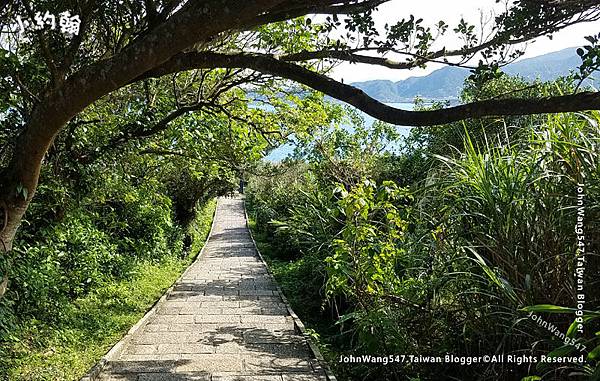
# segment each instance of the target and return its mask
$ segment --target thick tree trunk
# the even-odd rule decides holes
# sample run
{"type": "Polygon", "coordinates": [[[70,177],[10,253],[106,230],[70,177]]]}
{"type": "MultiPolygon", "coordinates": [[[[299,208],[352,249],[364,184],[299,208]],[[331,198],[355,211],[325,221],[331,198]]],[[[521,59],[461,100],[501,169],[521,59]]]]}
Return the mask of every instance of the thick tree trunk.
{"type": "MultiPolygon", "coordinates": [[[[0,261],[5,261],[12,250],[14,238],[28,206],[32,199],[36,190],[43,158],[58,131],[69,120],[65,115],[61,118],[58,113],[48,118],[43,124],[48,127],[41,133],[34,134],[24,133],[17,140],[11,160],[7,168],[0,173],[0,257],[0,261]]],[[[6,269],[2,272],[3,265],[0,269],[0,279],[0,299],[5,294],[8,283],[8,274],[6,269]]],[[[28,127],[33,127],[40,123],[43,118],[33,118],[28,127]]]]}
{"type": "MultiPolygon", "coordinates": [[[[4,196],[0,202],[1,207],[0,218],[2,218],[2,229],[0,232],[0,261],[6,261],[12,249],[13,241],[20,222],[27,206],[21,205],[16,205],[10,202],[6,202],[4,196]]],[[[6,291],[8,284],[8,266],[2,266],[0,269],[0,298],[2,298],[6,291]]]]}
{"type": "MultiPolygon", "coordinates": [[[[27,208],[31,195],[27,194],[27,200],[23,195],[22,188],[18,188],[19,183],[7,177],[2,176],[2,186],[0,190],[0,262],[7,261],[13,246],[14,238],[21,220],[27,208]]],[[[8,267],[5,262],[5,266],[0,266],[0,299],[5,294],[8,284],[8,267]]]]}

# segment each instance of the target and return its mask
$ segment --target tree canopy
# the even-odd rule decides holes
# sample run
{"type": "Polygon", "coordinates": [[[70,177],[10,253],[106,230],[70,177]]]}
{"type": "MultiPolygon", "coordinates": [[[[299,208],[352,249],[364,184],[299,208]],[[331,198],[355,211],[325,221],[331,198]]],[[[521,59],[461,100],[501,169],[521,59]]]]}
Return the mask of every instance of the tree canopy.
{"type": "MultiPolygon", "coordinates": [[[[374,15],[385,0],[188,0],[131,0],[117,1],[75,0],[58,2],[21,0],[0,2],[0,135],[3,142],[0,153],[0,238],[4,252],[11,250],[15,233],[35,192],[44,158],[62,131],[69,131],[71,151],[84,166],[105,152],[133,145],[143,153],[192,156],[200,160],[226,161],[230,167],[240,169],[248,159],[259,154],[277,139],[315,123],[327,123],[330,117],[319,100],[306,95],[313,89],[349,104],[381,120],[400,125],[426,126],[491,115],[518,115],[599,109],[600,93],[577,88],[571,93],[558,96],[519,98],[518,90],[509,96],[475,100],[456,106],[431,110],[409,111],[389,107],[350,85],[336,81],[327,75],[335,64],[345,61],[408,70],[436,62],[465,67],[475,56],[481,61],[473,70],[473,81],[485,81],[496,76],[500,67],[523,54],[521,44],[540,36],[548,36],[570,25],[600,19],[600,5],[594,0],[535,1],[521,0],[507,3],[506,10],[495,17],[493,26],[483,38],[478,26],[467,19],[450,26],[443,20],[429,26],[417,15],[399,15],[400,20],[380,31],[375,28],[374,15]],[[459,36],[460,45],[439,47],[436,41],[449,33],[459,36]],[[158,133],[165,133],[163,144],[150,146],[138,142],[158,133]],[[80,25],[65,24],[61,17],[67,14],[80,25]],[[84,126],[90,127],[87,133],[73,133],[84,126]],[[209,134],[229,137],[218,141],[209,134]],[[252,107],[261,101],[269,107],[252,107]]],[[[576,74],[581,81],[600,65],[599,36],[588,36],[589,44],[578,51],[583,61],[576,74]]],[[[1,274],[0,295],[4,293],[8,276],[1,274]]]]}

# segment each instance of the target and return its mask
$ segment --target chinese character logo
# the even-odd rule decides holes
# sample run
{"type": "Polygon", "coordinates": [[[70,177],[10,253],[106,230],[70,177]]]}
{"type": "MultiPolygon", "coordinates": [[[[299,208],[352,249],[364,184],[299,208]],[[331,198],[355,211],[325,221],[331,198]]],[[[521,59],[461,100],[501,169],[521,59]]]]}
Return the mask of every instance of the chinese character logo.
{"type": "MultiPolygon", "coordinates": [[[[18,25],[19,32],[22,33],[32,28],[36,30],[41,30],[47,27],[49,30],[56,30],[57,26],[56,21],[57,17],[49,12],[47,10],[44,14],[37,12],[32,21],[17,16],[16,20],[18,25]]],[[[58,18],[58,26],[60,29],[61,33],[72,36],[78,35],[81,22],[79,15],[71,15],[69,11],[59,13],[58,18]]]]}
{"type": "Polygon", "coordinates": [[[63,34],[78,35],[81,22],[79,15],[70,16],[70,12],[67,11],[60,13],[59,21],[60,29],[63,34]]]}

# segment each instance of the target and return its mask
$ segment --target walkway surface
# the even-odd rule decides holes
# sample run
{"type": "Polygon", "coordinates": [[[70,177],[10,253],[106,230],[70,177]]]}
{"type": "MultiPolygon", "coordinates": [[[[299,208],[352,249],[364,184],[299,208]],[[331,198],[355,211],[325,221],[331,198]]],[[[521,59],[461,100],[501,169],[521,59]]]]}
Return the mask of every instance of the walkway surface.
{"type": "Polygon", "coordinates": [[[166,300],[158,304],[155,312],[147,317],[142,326],[123,340],[119,353],[109,360],[97,380],[173,381],[177,380],[238,381],[255,380],[259,381],[326,380],[325,373],[314,357],[302,335],[298,331],[266,267],[257,254],[246,225],[243,200],[221,198],[218,203],[213,231],[202,254],[189,268],[166,296],[166,300]]]}

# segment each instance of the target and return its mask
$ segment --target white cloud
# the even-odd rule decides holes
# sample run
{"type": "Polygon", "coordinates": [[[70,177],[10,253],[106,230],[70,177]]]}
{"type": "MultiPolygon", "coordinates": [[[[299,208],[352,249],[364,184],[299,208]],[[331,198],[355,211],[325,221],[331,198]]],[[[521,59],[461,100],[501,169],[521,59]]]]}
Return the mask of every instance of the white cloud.
{"type": "MultiPolygon", "coordinates": [[[[440,20],[444,20],[451,28],[457,24],[462,17],[472,24],[481,25],[482,15],[484,20],[492,15],[492,11],[499,13],[504,7],[503,2],[498,3],[494,0],[393,0],[382,5],[374,15],[377,26],[382,29],[385,23],[392,24],[404,18],[408,18],[411,14],[418,18],[423,18],[426,25],[432,25],[440,20]]],[[[385,79],[396,81],[409,77],[425,75],[442,66],[438,65],[429,65],[427,69],[401,70],[396,70],[362,64],[355,64],[343,63],[333,71],[333,77],[339,80],[343,79],[346,83],[376,79],[385,79]]],[[[554,35],[552,40],[542,37],[531,43],[527,46],[524,58],[531,57],[575,46],[580,46],[586,43],[583,37],[593,34],[597,34],[600,29],[600,22],[593,22],[571,26],[554,35]]],[[[448,48],[460,47],[460,42],[452,38],[447,38],[439,44],[448,48]]],[[[452,34],[450,29],[447,34],[452,34]]]]}

